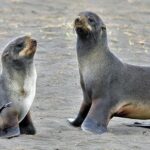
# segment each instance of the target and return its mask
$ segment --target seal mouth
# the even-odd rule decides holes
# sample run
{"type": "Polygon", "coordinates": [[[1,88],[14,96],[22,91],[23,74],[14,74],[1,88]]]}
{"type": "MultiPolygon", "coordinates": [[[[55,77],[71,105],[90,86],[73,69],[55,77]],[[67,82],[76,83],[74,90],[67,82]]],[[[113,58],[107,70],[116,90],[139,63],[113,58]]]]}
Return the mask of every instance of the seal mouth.
{"type": "Polygon", "coordinates": [[[37,41],[36,40],[31,38],[32,37],[26,37],[25,41],[25,45],[26,45],[24,49],[23,49],[19,52],[19,56],[24,57],[31,57],[35,54],[37,46],[37,41]]]}
{"type": "Polygon", "coordinates": [[[75,20],[74,23],[74,27],[77,33],[78,34],[82,34],[89,33],[92,29],[90,25],[89,25],[86,17],[82,16],[78,16],[75,20]]]}

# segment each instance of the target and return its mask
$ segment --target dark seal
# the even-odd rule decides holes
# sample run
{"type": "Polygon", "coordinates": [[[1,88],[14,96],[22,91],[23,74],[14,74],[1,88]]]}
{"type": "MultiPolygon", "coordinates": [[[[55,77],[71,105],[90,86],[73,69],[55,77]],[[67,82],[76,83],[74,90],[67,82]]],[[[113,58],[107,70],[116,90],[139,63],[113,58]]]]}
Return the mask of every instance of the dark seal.
{"type": "Polygon", "coordinates": [[[2,54],[2,72],[0,76],[0,137],[5,137],[9,138],[20,135],[20,133],[23,134],[35,134],[35,129],[31,119],[30,112],[30,108],[35,96],[36,86],[36,76],[37,78],[34,62],[33,60],[37,45],[37,41],[28,36],[25,36],[17,38],[9,43],[5,48],[2,54]]]}
{"type": "Polygon", "coordinates": [[[126,64],[120,61],[109,49],[107,41],[107,36],[106,27],[104,23],[101,18],[92,12],[81,12],[75,20],[74,25],[77,35],[77,53],[79,65],[79,69],[81,86],[83,91],[83,100],[78,116],[74,119],[67,119],[72,125],[77,127],[80,126],[84,131],[88,131],[100,134],[107,131],[107,126],[110,119],[115,116],[120,117],[139,119],[150,119],[150,67],[143,67],[126,64]]]}

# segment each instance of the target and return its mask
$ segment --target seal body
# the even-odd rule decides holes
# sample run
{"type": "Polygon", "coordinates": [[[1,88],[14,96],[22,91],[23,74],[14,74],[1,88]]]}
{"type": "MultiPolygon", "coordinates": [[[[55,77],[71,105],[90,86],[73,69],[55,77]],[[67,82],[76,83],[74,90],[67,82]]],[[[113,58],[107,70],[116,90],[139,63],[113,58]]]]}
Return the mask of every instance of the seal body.
{"type": "MultiPolygon", "coordinates": [[[[16,105],[17,106],[16,109],[19,113],[19,122],[21,122],[24,118],[30,109],[31,106],[35,96],[36,88],[36,80],[37,76],[34,64],[33,64],[30,66],[27,67],[32,67],[27,69],[26,73],[22,72],[22,74],[17,72],[14,72],[13,75],[13,79],[12,77],[8,77],[7,76],[8,80],[6,80],[6,86],[8,90],[9,99],[13,102],[12,103],[16,105]]],[[[6,78],[6,75],[5,76],[6,78]]]]}
{"type": "Polygon", "coordinates": [[[110,119],[115,116],[117,117],[121,117],[137,119],[150,119],[150,67],[143,67],[126,64],[120,61],[109,49],[107,41],[107,34],[106,27],[101,18],[92,12],[81,12],[75,20],[74,24],[77,35],[77,53],[79,65],[80,80],[83,93],[83,100],[78,116],[74,119],[67,119],[71,124],[75,126],[80,126],[84,131],[88,131],[100,134],[107,131],[107,126],[110,119]]]}
{"type": "Polygon", "coordinates": [[[35,129],[32,122],[30,114],[30,108],[34,99],[36,90],[36,77],[37,79],[36,71],[33,59],[36,51],[37,41],[28,36],[24,36],[22,37],[17,38],[9,43],[8,44],[5,48],[2,55],[2,72],[0,78],[0,109],[1,107],[0,116],[0,136],[3,137],[10,137],[17,136],[21,133],[28,134],[35,134],[35,129]]]}

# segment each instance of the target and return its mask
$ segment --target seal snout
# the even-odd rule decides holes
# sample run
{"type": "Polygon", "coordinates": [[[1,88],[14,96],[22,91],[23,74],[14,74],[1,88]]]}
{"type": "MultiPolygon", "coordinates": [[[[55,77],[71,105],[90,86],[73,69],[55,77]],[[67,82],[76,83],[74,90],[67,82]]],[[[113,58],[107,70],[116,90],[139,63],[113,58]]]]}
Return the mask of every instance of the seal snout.
{"type": "Polygon", "coordinates": [[[37,41],[35,39],[31,39],[32,46],[36,47],[37,45],[37,41]]]}
{"type": "Polygon", "coordinates": [[[79,15],[75,20],[75,25],[79,25],[83,24],[85,20],[83,19],[85,18],[81,18],[79,15]]]}
{"type": "Polygon", "coordinates": [[[92,31],[92,28],[88,21],[88,18],[84,15],[81,15],[77,16],[77,17],[74,21],[74,27],[77,33],[77,34],[82,35],[88,35],[86,34],[92,31]]]}
{"type": "Polygon", "coordinates": [[[36,40],[31,38],[32,37],[27,37],[25,41],[25,48],[20,51],[19,56],[29,57],[34,55],[35,51],[36,53],[37,41],[36,40]]]}
{"type": "Polygon", "coordinates": [[[85,28],[85,27],[87,23],[86,22],[86,18],[83,16],[79,16],[75,19],[74,24],[75,28],[85,28]]]}
{"type": "Polygon", "coordinates": [[[33,46],[34,44],[36,46],[37,45],[37,41],[34,39],[32,39],[33,46]]]}

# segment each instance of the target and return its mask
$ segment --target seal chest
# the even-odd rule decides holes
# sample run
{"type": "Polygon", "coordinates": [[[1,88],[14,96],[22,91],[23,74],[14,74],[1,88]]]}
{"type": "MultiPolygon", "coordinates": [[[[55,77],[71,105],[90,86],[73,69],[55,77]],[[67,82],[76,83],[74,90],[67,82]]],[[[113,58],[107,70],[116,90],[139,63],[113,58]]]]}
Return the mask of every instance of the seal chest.
{"type": "Polygon", "coordinates": [[[37,76],[35,68],[34,67],[32,74],[27,76],[25,80],[24,87],[26,97],[25,98],[23,101],[24,101],[24,105],[25,105],[27,109],[27,113],[30,108],[35,96],[36,88],[36,82],[37,76]]]}
{"type": "Polygon", "coordinates": [[[11,80],[9,85],[10,93],[10,98],[17,106],[17,108],[19,112],[19,122],[21,122],[24,117],[25,117],[29,110],[33,102],[35,96],[36,88],[36,80],[37,76],[36,71],[34,66],[33,64],[32,70],[24,76],[19,76],[21,75],[15,74],[14,77],[16,79],[11,80]]]}

